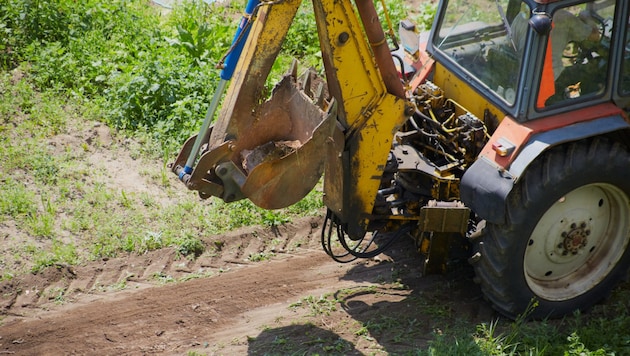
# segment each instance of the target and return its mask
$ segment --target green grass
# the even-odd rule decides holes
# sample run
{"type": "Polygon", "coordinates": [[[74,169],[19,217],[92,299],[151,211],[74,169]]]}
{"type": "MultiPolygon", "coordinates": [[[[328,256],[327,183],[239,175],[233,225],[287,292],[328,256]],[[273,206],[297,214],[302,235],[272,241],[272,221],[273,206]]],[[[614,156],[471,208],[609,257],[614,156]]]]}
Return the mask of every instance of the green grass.
{"type": "Polygon", "coordinates": [[[301,300],[291,304],[290,308],[294,309],[301,308],[305,308],[309,311],[309,315],[311,316],[330,315],[330,313],[337,311],[339,302],[334,298],[332,294],[325,294],[317,297],[310,295],[303,298],[301,300]]]}

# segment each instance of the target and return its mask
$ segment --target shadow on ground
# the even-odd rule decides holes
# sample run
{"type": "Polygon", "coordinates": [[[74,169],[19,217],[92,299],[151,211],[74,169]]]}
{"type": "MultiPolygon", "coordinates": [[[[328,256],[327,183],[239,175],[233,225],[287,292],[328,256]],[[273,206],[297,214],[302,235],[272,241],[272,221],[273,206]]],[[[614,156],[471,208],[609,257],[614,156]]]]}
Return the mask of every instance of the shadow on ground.
{"type": "Polygon", "coordinates": [[[312,314],[301,323],[263,330],[257,337],[249,339],[249,355],[320,354],[361,355],[366,354],[408,354],[427,349],[434,340],[459,328],[464,328],[473,334],[478,323],[491,321],[499,317],[484,300],[478,286],[474,283],[472,268],[464,263],[454,266],[450,273],[443,275],[421,276],[421,260],[414,248],[413,241],[401,240],[383,258],[355,264],[342,279],[361,282],[361,286],[339,290],[327,299],[336,303],[338,309],[319,314],[312,314]]]}

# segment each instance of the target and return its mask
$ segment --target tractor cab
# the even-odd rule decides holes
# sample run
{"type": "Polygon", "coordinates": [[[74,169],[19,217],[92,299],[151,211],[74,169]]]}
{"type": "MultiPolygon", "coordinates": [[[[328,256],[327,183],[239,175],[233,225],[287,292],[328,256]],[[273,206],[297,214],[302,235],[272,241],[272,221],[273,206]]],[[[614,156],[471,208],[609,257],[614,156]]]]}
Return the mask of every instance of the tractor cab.
{"type": "Polygon", "coordinates": [[[434,27],[428,41],[427,50],[437,62],[434,81],[481,118],[488,109],[501,120],[506,114],[521,122],[562,113],[597,104],[614,101],[621,107],[627,106],[630,92],[630,59],[627,35],[628,23],[628,4],[624,1],[604,0],[588,1],[501,0],[491,1],[444,1],[440,3],[434,27]],[[479,107],[478,102],[489,102],[485,107],[479,107]],[[471,87],[470,92],[461,87],[471,87]],[[481,95],[482,100],[471,92],[481,95]]]}

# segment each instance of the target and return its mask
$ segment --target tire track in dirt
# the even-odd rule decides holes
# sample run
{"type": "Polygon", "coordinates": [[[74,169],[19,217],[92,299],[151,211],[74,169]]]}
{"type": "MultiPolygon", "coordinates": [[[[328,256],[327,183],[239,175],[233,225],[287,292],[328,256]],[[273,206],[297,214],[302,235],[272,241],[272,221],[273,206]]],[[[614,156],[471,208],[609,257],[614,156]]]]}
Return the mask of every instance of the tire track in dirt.
{"type": "Polygon", "coordinates": [[[292,255],[306,249],[319,249],[317,222],[319,218],[310,216],[279,227],[253,227],[241,229],[222,236],[213,236],[202,238],[207,250],[198,257],[183,257],[173,248],[150,251],[140,256],[131,254],[115,258],[108,258],[78,266],[55,265],[35,274],[26,274],[0,283],[0,317],[4,315],[28,317],[35,314],[41,309],[54,308],[56,304],[69,302],[92,295],[124,289],[135,288],[219,274],[267,259],[277,259],[292,255]]]}
{"type": "Polygon", "coordinates": [[[248,228],[221,236],[212,236],[205,239],[206,252],[194,259],[182,258],[173,248],[149,252],[141,256],[131,255],[97,261],[80,266],[55,265],[35,274],[28,274],[0,284],[3,293],[0,299],[0,351],[27,354],[97,353],[102,354],[140,353],[170,350],[193,345],[192,335],[208,335],[234,322],[236,316],[244,311],[293,298],[312,288],[327,288],[338,283],[346,268],[332,261],[319,248],[317,218],[306,218],[271,229],[263,227],[248,228]],[[265,258],[259,262],[251,262],[250,257],[258,255],[265,258]],[[187,282],[163,284],[169,281],[181,281],[191,279],[187,282]],[[154,348],[146,351],[147,344],[154,348]]]}
{"type": "Polygon", "coordinates": [[[341,267],[320,251],[310,251],[302,254],[288,256],[280,260],[264,262],[212,277],[152,288],[118,292],[114,296],[98,297],[86,303],[79,302],[24,320],[15,320],[0,327],[0,350],[22,354],[56,355],[61,354],[137,354],[157,352],[182,353],[188,348],[199,344],[200,340],[211,340],[213,333],[227,330],[244,311],[294,299],[302,293],[312,290],[339,288],[340,279],[350,266],[341,267]]]}
{"type": "Polygon", "coordinates": [[[49,355],[75,354],[82,355],[107,355],[186,354],[190,349],[205,354],[227,355],[266,352],[285,331],[299,343],[327,338],[336,343],[343,338],[355,342],[357,349],[398,352],[399,344],[380,346],[389,341],[358,338],[352,328],[372,324],[382,318],[397,315],[404,318],[411,312],[417,314],[409,318],[425,321],[417,331],[418,335],[430,332],[432,315],[426,313],[422,299],[450,300],[445,307],[459,315],[485,316],[489,309],[479,305],[478,292],[465,283],[455,288],[442,277],[419,279],[421,264],[411,240],[400,241],[388,253],[371,260],[342,264],[335,262],[320,249],[318,218],[306,218],[276,228],[254,227],[224,235],[202,238],[207,250],[196,258],[182,258],[174,248],[151,251],[141,256],[131,255],[97,261],[81,266],[53,266],[34,275],[30,274],[0,285],[0,354],[49,355]],[[352,296],[340,302],[343,309],[331,319],[316,318],[323,324],[323,330],[310,322],[306,296],[316,299],[324,295],[335,295],[341,291],[352,296]],[[366,287],[377,287],[379,292],[361,294],[366,287]],[[266,258],[253,263],[252,254],[264,254],[266,258]],[[295,302],[301,302],[302,308],[289,308],[295,302]],[[462,296],[472,293],[473,299],[462,296]],[[412,304],[421,309],[409,309],[412,304]]]}

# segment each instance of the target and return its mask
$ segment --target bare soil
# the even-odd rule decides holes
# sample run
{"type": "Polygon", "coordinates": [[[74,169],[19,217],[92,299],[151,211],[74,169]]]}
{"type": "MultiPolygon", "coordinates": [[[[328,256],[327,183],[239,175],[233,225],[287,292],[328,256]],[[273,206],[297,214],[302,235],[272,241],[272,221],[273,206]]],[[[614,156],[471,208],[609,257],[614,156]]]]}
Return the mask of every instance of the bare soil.
{"type": "Polygon", "coordinates": [[[451,275],[420,277],[420,263],[410,241],[401,241],[388,256],[341,265],[333,261],[318,248],[319,218],[306,218],[275,229],[254,227],[223,236],[209,237],[207,243],[223,242],[221,253],[214,255],[202,255],[193,260],[179,260],[174,250],[166,249],[152,252],[142,256],[130,256],[99,261],[81,266],[53,266],[37,274],[25,275],[3,284],[0,310],[4,318],[0,330],[0,354],[41,355],[84,354],[114,355],[173,354],[199,353],[211,355],[311,353],[338,354],[390,354],[426,348],[428,340],[458,319],[469,325],[496,317],[487,305],[465,268],[451,275]],[[277,249],[270,260],[250,263],[242,257],[253,251],[260,251],[266,239],[283,239],[288,245],[299,241],[302,246],[289,254],[277,249]],[[55,291],[66,290],[63,301],[57,301],[55,291]],[[124,290],[112,290],[103,286],[122,285],[124,290]],[[394,335],[385,330],[387,320],[391,323],[394,335]]]}

